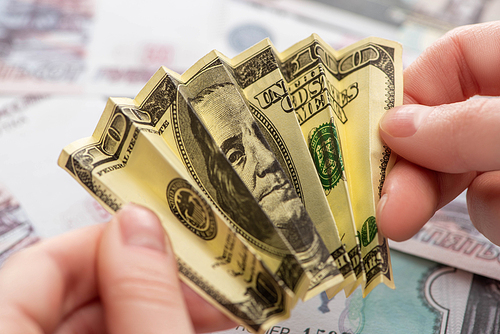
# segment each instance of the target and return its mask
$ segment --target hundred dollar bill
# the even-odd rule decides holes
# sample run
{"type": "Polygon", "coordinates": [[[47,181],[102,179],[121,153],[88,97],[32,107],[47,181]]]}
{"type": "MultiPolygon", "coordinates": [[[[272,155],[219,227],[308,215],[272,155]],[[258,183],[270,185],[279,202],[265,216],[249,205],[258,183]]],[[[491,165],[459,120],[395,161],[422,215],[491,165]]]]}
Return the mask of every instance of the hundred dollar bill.
{"type": "MultiPolygon", "coordinates": [[[[283,234],[302,264],[313,276],[308,291],[302,299],[306,300],[327,289],[339,284],[343,279],[304,206],[265,137],[276,136],[276,132],[264,136],[268,129],[260,128],[251,113],[247,99],[242,91],[242,82],[236,82],[231,61],[218,52],[212,52],[192,67],[186,75],[188,82],[184,91],[189,92],[194,108],[235,170],[256,199],[263,211],[283,234]]],[[[258,77],[259,69],[255,60],[247,65],[248,72],[244,74],[247,84],[258,77]]]]}
{"type": "Polygon", "coordinates": [[[337,265],[344,278],[343,282],[331,291],[333,296],[337,291],[353,284],[356,278],[348,255],[339,237],[335,221],[329,206],[307,146],[296,118],[293,107],[280,66],[280,55],[274,48],[269,39],[265,39],[231,60],[232,67],[226,66],[243,92],[251,111],[259,125],[272,151],[288,176],[324,243],[337,265]]]}
{"type": "Polygon", "coordinates": [[[83,139],[67,146],[61,154],[58,163],[95,197],[109,212],[116,212],[124,203],[133,202],[149,208],[158,215],[173,244],[181,279],[235,321],[245,323],[255,332],[263,332],[274,323],[288,317],[293,300],[292,293],[261,261],[229,224],[222,214],[210,203],[173,152],[161,136],[160,131],[164,123],[160,121],[165,110],[142,108],[132,99],[110,99],[92,137],[83,139]]]}
{"type": "MultiPolygon", "coordinates": [[[[178,75],[162,67],[155,74],[135,99],[141,110],[150,110],[151,114],[158,118],[159,127],[158,132],[182,162],[198,185],[213,204],[222,212],[232,225],[247,241],[257,252],[269,269],[284,281],[286,285],[294,294],[295,301],[306,293],[311,280],[311,274],[305,269],[289,241],[285,238],[284,229],[278,228],[273,224],[245,184],[235,171],[219,146],[192,108],[192,104],[197,103],[189,97],[186,85],[182,84],[178,75]]],[[[315,252],[311,255],[319,257],[320,253],[315,252]]],[[[196,85],[190,86],[192,94],[196,85]]],[[[196,86],[201,90],[207,86],[196,86]]]]}
{"type": "MultiPolygon", "coordinates": [[[[252,215],[259,211],[263,213],[259,223],[246,228],[245,234],[259,228],[259,224],[267,224],[270,228],[274,226],[279,234],[284,236],[286,244],[290,245],[291,255],[296,256],[301,266],[312,276],[310,285],[304,299],[340,283],[343,279],[335,265],[303,206],[260,131],[234,81],[223,64],[222,56],[213,51],[193,66],[183,76],[173,80],[177,82],[180,99],[185,99],[179,105],[191,105],[205,125],[199,124],[194,131],[201,140],[201,154],[192,153],[192,160],[205,161],[208,166],[214,155],[220,157],[219,167],[210,167],[211,171],[218,170],[218,175],[209,176],[210,182],[215,188],[228,187],[225,174],[237,172],[241,179],[239,184],[230,186],[248,194],[253,206],[252,215]],[[213,143],[220,148],[207,148],[208,143],[213,143]]],[[[179,130],[174,134],[175,126],[166,131],[166,141],[176,146],[188,136],[186,130],[179,130]]],[[[217,202],[228,201],[223,198],[232,195],[227,190],[217,189],[214,198],[218,197],[217,202]]],[[[258,248],[268,249],[277,245],[258,236],[258,248]]],[[[242,206],[240,201],[227,206],[224,211],[233,211],[242,206]]],[[[239,216],[230,217],[240,226],[245,226],[237,221],[247,218],[241,218],[250,214],[239,212],[239,216]]],[[[186,112],[180,108],[176,111],[179,115],[186,112]]],[[[197,122],[197,118],[193,115],[191,122],[197,122]]],[[[194,167],[195,173],[197,168],[203,170],[207,167],[194,167]]],[[[265,239],[271,236],[270,232],[266,232],[265,239]]],[[[186,151],[194,144],[186,145],[186,151]]],[[[292,281],[290,287],[296,291],[292,281]]],[[[170,72],[170,77],[174,78],[175,74],[170,72]]],[[[190,163],[185,159],[186,166],[190,163]]],[[[179,120],[179,127],[183,126],[179,120]]]]}
{"type": "MultiPolygon", "coordinates": [[[[292,94],[297,102],[301,99],[301,105],[296,105],[296,114],[301,124],[306,123],[325,108],[329,108],[334,116],[333,132],[337,131],[340,144],[341,156],[337,163],[344,168],[358,240],[361,247],[361,256],[366,278],[363,288],[365,296],[378,284],[383,282],[390,287],[394,287],[390,263],[389,248],[385,237],[378,232],[375,215],[376,207],[387,171],[395,158],[387,147],[382,143],[378,133],[378,122],[385,111],[402,103],[402,67],[401,46],[397,43],[378,38],[368,38],[339,51],[334,50],[315,34],[285,51],[285,75],[289,83],[293,82],[295,87],[302,87],[292,94]]],[[[311,148],[311,144],[322,132],[319,125],[316,131],[308,134],[311,148]]]]}
{"type": "MultiPolygon", "coordinates": [[[[345,246],[352,264],[357,281],[345,290],[347,296],[351,293],[360,285],[367,281],[354,219],[342,155],[342,151],[338,137],[334,110],[330,101],[330,94],[335,94],[339,90],[328,84],[325,75],[324,66],[320,58],[307,66],[300,66],[302,59],[313,61],[309,56],[309,48],[314,39],[310,38],[298,43],[282,53],[282,68],[296,116],[306,140],[330,208],[335,218],[341,239],[345,246]]],[[[355,97],[357,91],[350,91],[351,98],[355,97]]]]}

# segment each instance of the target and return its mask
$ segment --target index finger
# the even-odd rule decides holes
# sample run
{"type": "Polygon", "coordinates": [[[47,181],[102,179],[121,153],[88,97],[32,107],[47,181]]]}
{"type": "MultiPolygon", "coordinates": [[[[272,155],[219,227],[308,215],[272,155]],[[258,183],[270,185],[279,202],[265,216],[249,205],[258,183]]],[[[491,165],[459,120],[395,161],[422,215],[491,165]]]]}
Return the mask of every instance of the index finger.
{"type": "Polygon", "coordinates": [[[412,64],[404,71],[405,97],[405,104],[420,104],[432,106],[463,101],[475,95],[500,95],[500,86],[498,80],[500,76],[500,42],[500,21],[461,27],[451,31],[432,45],[412,64]]]}

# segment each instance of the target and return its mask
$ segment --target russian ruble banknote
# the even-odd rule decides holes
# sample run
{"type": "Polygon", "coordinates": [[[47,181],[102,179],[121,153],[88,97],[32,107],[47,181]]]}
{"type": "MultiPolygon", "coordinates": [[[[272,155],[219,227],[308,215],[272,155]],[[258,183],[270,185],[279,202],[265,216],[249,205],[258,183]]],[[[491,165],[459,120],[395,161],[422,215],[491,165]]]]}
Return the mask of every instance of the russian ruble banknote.
{"type": "Polygon", "coordinates": [[[413,238],[403,242],[397,242],[391,241],[390,246],[394,249],[428,259],[493,279],[500,280],[500,247],[494,244],[478,231],[471,222],[467,208],[465,193],[439,210],[413,238]]]}
{"type": "Polygon", "coordinates": [[[245,323],[258,332],[287,317],[299,298],[306,300],[324,291],[331,297],[343,289],[349,296],[360,284],[365,296],[381,281],[394,288],[387,242],[376,230],[375,207],[391,156],[378,137],[378,120],[385,111],[401,101],[401,48],[395,43],[380,39],[367,39],[339,52],[331,49],[315,34],[282,53],[277,52],[267,39],[232,59],[213,50],[181,75],[162,66],[134,99],[110,99],[92,137],[69,145],[61,155],[59,163],[112,213],[129,201],[145,205],[157,213],[169,234],[175,233],[181,244],[176,251],[183,279],[234,319],[245,323]],[[185,246],[190,243],[206,254],[200,267],[185,246]],[[224,285],[235,287],[222,291],[224,285]],[[242,293],[246,289],[255,293],[242,293]]]}
{"type": "Polygon", "coordinates": [[[13,195],[4,185],[0,184],[0,266],[6,258],[15,251],[27,246],[35,242],[39,239],[35,232],[32,224],[20,204],[13,195]]]}
{"type": "Polygon", "coordinates": [[[54,1],[50,0],[41,2],[37,1],[7,0],[0,3],[0,88],[3,94],[8,93],[18,94],[22,92],[39,93],[74,93],[82,91],[82,81],[86,63],[86,46],[93,14],[93,2],[88,0],[77,0],[69,2],[54,1]]]}
{"type": "MultiPolygon", "coordinates": [[[[346,298],[341,293],[330,300],[323,294],[297,306],[290,318],[270,328],[266,334],[332,334],[351,333],[368,334],[379,333],[432,334],[436,333],[445,334],[496,334],[500,332],[500,324],[498,313],[500,298],[499,290],[500,284],[497,280],[474,274],[470,272],[441,265],[429,260],[395,251],[391,253],[395,280],[399,283],[397,289],[393,290],[383,287],[377,288],[364,298],[360,288],[346,298]]],[[[222,334],[245,334],[249,331],[243,326],[235,326],[235,328],[217,333],[222,334]]]]}

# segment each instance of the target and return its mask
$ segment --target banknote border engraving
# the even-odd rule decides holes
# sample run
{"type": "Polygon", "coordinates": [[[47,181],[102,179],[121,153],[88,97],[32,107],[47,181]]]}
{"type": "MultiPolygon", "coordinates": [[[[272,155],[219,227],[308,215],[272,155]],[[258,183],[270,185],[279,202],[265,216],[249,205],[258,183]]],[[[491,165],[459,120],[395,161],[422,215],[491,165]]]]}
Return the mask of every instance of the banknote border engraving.
{"type": "Polygon", "coordinates": [[[165,80],[162,78],[149,93],[148,98],[143,101],[138,109],[148,112],[151,118],[151,124],[154,128],[159,120],[163,118],[164,113],[168,111],[171,104],[175,101],[175,97],[177,93],[177,88],[173,82],[169,80],[165,80]]]}
{"type": "MultiPolygon", "coordinates": [[[[118,200],[99,185],[94,182],[92,172],[99,166],[106,163],[119,160],[126,141],[129,139],[132,126],[132,120],[125,115],[120,105],[115,105],[102,134],[98,141],[92,144],[86,145],[69,156],[65,166],[69,172],[73,174],[84,185],[114,212],[120,209],[121,205],[118,200]],[[117,133],[116,125],[115,121],[120,117],[126,123],[122,133],[117,133]],[[105,146],[112,140],[119,141],[117,147],[111,152],[105,146]],[[97,160],[96,155],[100,155],[103,159],[97,160]],[[111,131],[113,124],[115,124],[115,128],[111,131]]],[[[126,166],[127,162],[126,155],[123,160],[117,164],[103,169],[100,173],[108,173],[122,168],[126,166]]],[[[128,149],[132,149],[141,129],[135,128],[131,138],[128,149]]]]}
{"type": "MultiPolygon", "coordinates": [[[[340,246],[330,254],[333,257],[337,264],[339,264],[339,259],[344,256],[348,256],[346,251],[344,247],[340,246]]],[[[353,273],[354,271],[354,267],[353,269],[351,264],[350,266],[345,260],[341,260],[346,263],[342,266],[339,266],[339,270],[344,277],[345,277],[345,275],[352,271],[353,273]]]]}
{"type": "Polygon", "coordinates": [[[370,268],[366,272],[367,283],[370,283],[380,272],[390,280],[391,280],[391,275],[389,269],[389,264],[388,262],[389,258],[387,240],[384,236],[382,245],[379,245],[375,247],[369,252],[364,256],[363,260],[365,264],[365,268],[370,268]],[[370,263],[375,263],[375,265],[369,266],[370,263]]]}
{"type": "Polygon", "coordinates": [[[379,167],[381,171],[380,172],[380,178],[379,182],[378,191],[379,199],[381,196],[382,189],[386,178],[386,173],[390,159],[392,152],[392,150],[386,145],[383,146],[384,150],[383,155],[381,159],[380,160],[380,165],[379,167]]]}
{"type": "Polygon", "coordinates": [[[285,309],[283,302],[285,300],[281,298],[280,302],[275,304],[275,308],[265,315],[264,314],[264,308],[259,308],[258,305],[254,305],[253,302],[252,297],[256,297],[259,293],[254,290],[249,288],[246,293],[249,297],[246,301],[235,304],[228,299],[201,276],[195,274],[195,271],[190,268],[186,263],[178,258],[176,258],[177,260],[179,272],[201,289],[218,303],[225,308],[231,313],[245,321],[245,325],[253,329],[254,329],[257,333],[267,317],[276,314],[282,313],[285,309]],[[257,321],[253,320],[244,312],[240,309],[244,309],[254,315],[257,321]]]}
{"type": "Polygon", "coordinates": [[[239,85],[244,89],[245,88],[261,78],[279,68],[276,65],[276,58],[274,55],[270,46],[268,46],[260,52],[255,55],[244,60],[240,66],[235,67],[234,72],[234,76],[239,85]]]}

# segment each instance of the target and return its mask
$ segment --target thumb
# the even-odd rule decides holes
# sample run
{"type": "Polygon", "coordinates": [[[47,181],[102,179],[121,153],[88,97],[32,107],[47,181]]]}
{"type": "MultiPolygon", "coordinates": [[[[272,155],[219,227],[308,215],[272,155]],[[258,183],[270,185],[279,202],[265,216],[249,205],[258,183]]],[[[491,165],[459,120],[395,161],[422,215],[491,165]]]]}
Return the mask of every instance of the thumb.
{"type": "Polygon", "coordinates": [[[500,169],[500,151],[497,146],[500,141],[500,98],[478,98],[462,102],[431,107],[420,105],[405,105],[392,109],[386,113],[380,123],[380,133],[383,140],[397,153],[406,159],[418,165],[436,171],[448,173],[463,173],[473,171],[487,171],[500,169]]]}
{"type": "Polygon", "coordinates": [[[183,297],[178,278],[176,261],[172,249],[157,217],[150,210],[134,205],[127,205],[116,214],[104,231],[99,249],[98,260],[98,276],[100,293],[105,312],[107,325],[109,332],[117,334],[156,333],[193,333],[193,329],[183,297]]]}

